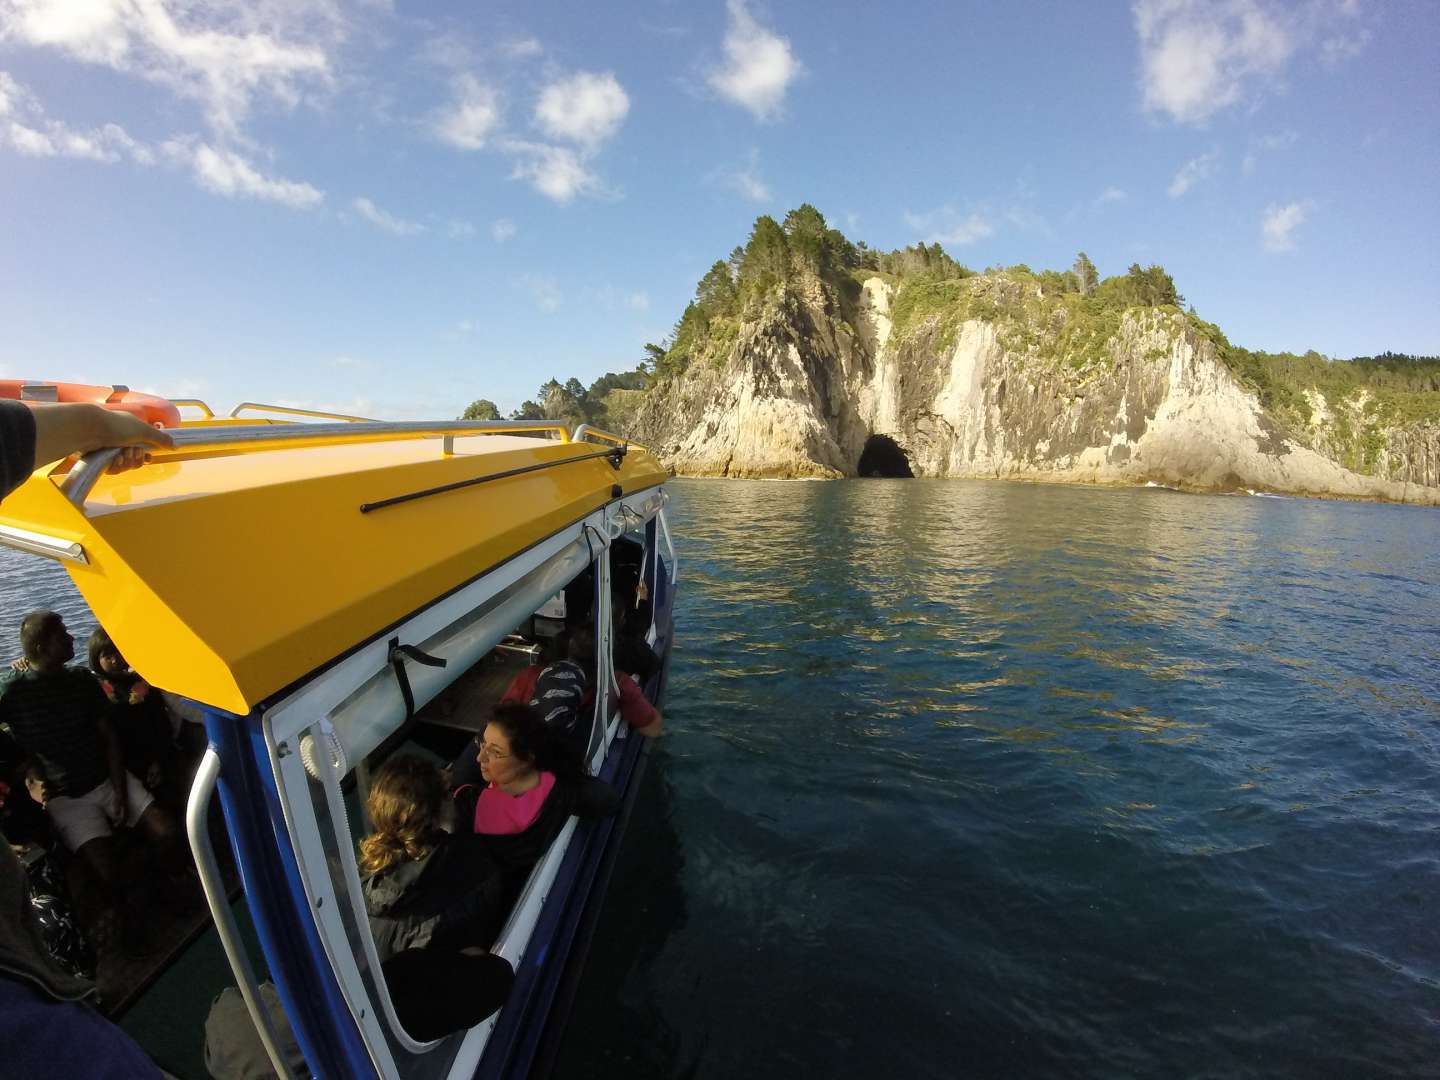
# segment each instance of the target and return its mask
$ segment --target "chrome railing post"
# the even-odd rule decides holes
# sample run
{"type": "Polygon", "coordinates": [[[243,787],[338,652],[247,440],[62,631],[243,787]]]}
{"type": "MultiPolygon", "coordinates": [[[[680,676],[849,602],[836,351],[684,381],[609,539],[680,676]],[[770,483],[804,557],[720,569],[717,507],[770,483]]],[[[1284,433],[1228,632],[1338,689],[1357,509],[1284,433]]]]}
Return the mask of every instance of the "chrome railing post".
{"type": "Polygon", "coordinates": [[[295,1080],[281,1051],[268,1012],[259,997],[259,985],[248,955],[241,943],[209,836],[209,808],[221,768],[220,756],[213,747],[209,747],[203,756],[190,792],[186,812],[186,829],[200,879],[220,939],[250,1016],[277,1076],[284,1080],[295,1080]]]}

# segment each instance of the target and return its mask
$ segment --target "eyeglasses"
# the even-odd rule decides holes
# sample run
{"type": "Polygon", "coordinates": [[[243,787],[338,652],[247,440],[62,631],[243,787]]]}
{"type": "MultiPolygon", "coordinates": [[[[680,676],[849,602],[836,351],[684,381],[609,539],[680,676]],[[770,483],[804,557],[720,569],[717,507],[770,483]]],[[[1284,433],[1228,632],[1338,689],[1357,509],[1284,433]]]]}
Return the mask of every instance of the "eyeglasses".
{"type": "Polygon", "coordinates": [[[488,743],[477,743],[478,753],[480,757],[488,757],[489,759],[498,761],[508,759],[511,755],[488,743]]]}

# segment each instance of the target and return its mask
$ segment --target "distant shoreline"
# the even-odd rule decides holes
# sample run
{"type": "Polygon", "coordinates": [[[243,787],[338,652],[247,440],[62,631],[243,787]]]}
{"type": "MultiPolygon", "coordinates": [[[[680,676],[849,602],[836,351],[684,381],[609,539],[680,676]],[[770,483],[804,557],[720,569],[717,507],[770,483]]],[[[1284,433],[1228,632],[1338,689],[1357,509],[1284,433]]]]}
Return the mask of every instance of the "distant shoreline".
{"type": "MultiPolygon", "coordinates": [[[[1245,488],[1212,488],[1166,484],[1151,480],[1129,481],[1098,479],[1058,479],[1052,476],[1045,477],[1009,476],[881,477],[842,476],[760,477],[725,476],[671,472],[672,476],[678,479],[709,481],[783,483],[889,480],[967,481],[982,482],[1010,482],[1037,485],[1163,491],[1185,495],[1206,495],[1269,499],[1305,499],[1329,502],[1364,503],[1425,509],[1440,509],[1440,498],[1432,497],[1429,501],[1384,499],[1380,497],[1331,493],[1264,491],[1245,488]]],[[[1416,485],[1420,492],[1425,493],[1427,489],[1416,485]]]]}

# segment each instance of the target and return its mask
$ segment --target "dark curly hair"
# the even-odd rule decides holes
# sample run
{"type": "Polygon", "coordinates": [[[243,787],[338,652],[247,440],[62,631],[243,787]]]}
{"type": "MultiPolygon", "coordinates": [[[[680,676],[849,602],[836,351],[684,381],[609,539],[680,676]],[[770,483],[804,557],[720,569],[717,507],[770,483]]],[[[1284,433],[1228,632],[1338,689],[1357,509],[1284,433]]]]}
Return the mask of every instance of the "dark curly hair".
{"type": "Polygon", "coordinates": [[[495,706],[490,722],[505,730],[512,755],[543,771],[551,772],[562,778],[574,778],[584,773],[581,756],[577,748],[561,734],[545,724],[538,711],[528,704],[502,703],[495,706]]]}

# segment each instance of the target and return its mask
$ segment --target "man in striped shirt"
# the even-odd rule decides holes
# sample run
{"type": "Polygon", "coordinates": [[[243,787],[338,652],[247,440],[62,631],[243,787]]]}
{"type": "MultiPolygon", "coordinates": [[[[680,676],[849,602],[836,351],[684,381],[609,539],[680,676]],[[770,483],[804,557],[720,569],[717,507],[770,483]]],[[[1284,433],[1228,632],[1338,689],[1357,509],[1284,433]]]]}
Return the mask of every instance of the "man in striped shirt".
{"type": "Polygon", "coordinates": [[[43,800],[52,822],[66,846],[106,882],[118,887],[123,875],[111,838],[115,827],[139,827],[157,852],[168,852],[179,844],[175,825],[138,780],[124,769],[120,745],[111,724],[109,703],[95,678],[83,669],[66,666],[74,654],[74,641],[57,612],[40,610],[26,615],[21,626],[21,642],[28,665],[0,683],[0,720],[45,776],[43,800]]]}

